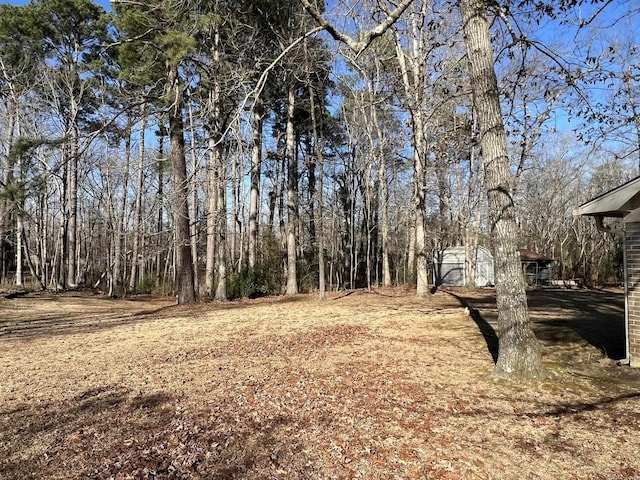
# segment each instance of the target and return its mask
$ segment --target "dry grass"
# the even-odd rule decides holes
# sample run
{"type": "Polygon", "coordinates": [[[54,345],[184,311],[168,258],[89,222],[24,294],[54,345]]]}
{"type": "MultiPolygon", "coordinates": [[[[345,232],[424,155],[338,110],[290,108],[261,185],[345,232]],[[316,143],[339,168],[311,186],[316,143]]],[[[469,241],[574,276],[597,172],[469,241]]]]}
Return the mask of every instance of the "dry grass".
{"type": "Polygon", "coordinates": [[[545,358],[551,373],[547,380],[524,385],[491,381],[487,375],[493,364],[485,336],[490,339],[491,327],[467,315],[460,302],[472,303],[491,324],[491,296],[481,292],[438,293],[426,301],[416,299],[405,289],[335,294],[323,303],[312,296],[178,307],[166,299],[108,300],[100,297],[32,295],[0,301],[0,479],[46,478],[371,479],[640,479],[640,372],[614,365],[559,320],[580,315],[569,308],[532,310],[545,345],[545,358]]]}

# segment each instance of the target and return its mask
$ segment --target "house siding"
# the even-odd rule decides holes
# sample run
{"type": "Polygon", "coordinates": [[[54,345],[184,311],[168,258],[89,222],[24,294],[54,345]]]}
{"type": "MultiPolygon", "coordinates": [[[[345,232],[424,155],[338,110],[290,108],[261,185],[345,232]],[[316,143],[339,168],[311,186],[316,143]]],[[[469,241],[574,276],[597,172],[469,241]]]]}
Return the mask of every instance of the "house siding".
{"type": "Polygon", "coordinates": [[[627,286],[628,292],[627,305],[628,303],[628,326],[629,358],[631,367],[640,367],[640,222],[630,222],[625,224],[626,236],[627,286]]]}

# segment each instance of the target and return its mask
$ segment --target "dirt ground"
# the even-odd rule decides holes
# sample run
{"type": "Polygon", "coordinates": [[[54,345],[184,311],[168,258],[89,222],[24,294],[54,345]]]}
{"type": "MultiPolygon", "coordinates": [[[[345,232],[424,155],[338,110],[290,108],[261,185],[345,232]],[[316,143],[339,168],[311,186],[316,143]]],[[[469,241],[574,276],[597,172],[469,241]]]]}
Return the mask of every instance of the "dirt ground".
{"type": "Polygon", "coordinates": [[[155,478],[190,479],[618,479],[640,478],[640,371],[617,365],[613,359],[623,357],[623,299],[621,293],[590,291],[531,291],[529,299],[536,333],[543,343],[547,379],[522,385],[489,379],[496,349],[494,296],[491,290],[441,290],[428,299],[417,300],[409,289],[397,289],[335,293],[324,303],[312,295],[179,307],[172,298],[111,299],[93,294],[29,294],[0,300],[0,479],[151,479],[155,478]]]}

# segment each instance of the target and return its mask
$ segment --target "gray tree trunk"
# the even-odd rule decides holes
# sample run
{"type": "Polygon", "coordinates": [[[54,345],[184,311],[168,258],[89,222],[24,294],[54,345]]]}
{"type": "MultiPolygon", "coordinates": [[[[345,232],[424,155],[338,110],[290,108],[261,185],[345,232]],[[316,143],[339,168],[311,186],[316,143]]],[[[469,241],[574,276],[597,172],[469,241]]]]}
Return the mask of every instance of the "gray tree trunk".
{"type": "Polygon", "coordinates": [[[172,162],[174,194],[174,212],[176,283],[178,295],[178,304],[194,303],[196,298],[190,240],[190,224],[188,202],[188,184],[184,140],[184,131],[182,91],[180,87],[178,69],[176,65],[167,64],[167,91],[172,102],[168,110],[170,145],[170,157],[172,162]]]}
{"type": "Polygon", "coordinates": [[[389,241],[388,188],[387,177],[386,158],[384,149],[383,134],[378,118],[376,108],[371,108],[373,121],[376,129],[379,145],[379,165],[378,180],[380,191],[379,198],[380,226],[382,249],[382,285],[388,287],[392,285],[389,250],[390,250],[389,241]]]}
{"type": "Polygon", "coordinates": [[[141,120],[137,170],[137,174],[136,193],[134,211],[134,226],[130,276],[129,279],[129,291],[135,291],[138,281],[139,274],[138,270],[141,238],[142,234],[142,202],[144,175],[144,150],[145,146],[144,137],[144,132],[146,129],[146,105],[143,103],[141,107],[141,120]]]}
{"type": "Polygon", "coordinates": [[[250,271],[254,271],[256,264],[259,239],[258,221],[259,217],[260,189],[262,150],[263,107],[261,99],[257,98],[253,109],[252,130],[252,151],[251,156],[250,189],[249,222],[248,253],[248,266],[250,271]]]}
{"type": "Polygon", "coordinates": [[[226,206],[226,172],[223,158],[219,154],[217,167],[218,171],[218,182],[216,190],[218,211],[216,212],[217,218],[217,241],[218,245],[217,249],[218,253],[217,264],[218,270],[216,291],[215,292],[215,300],[220,301],[227,301],[227,295],[226,285],[227,281],[227,241],[226,237],[227,231],[226,206]]]}
{"type": "Polygon", "coordinates": [[[297,216],[298,212],[297,197],[298,199],[297,170],[297,161],[295,149],[294,127],[293,122],[295,103],[295,95],[294,90],[291,86],[288,90],[287,117],[286,137],[287,175],[287,223],[286,227],[287,243],[287,277],[285,295],[293,295],[298,293],[297,280],[297,250],[295,228],[298,220],[297,216]]]}
{"type": "Polygon", "coordinates": [[[210,154],[209,167],[208,198],[207,213],[207,245],[205,275],[205,289],[207,297],[213,297],[214,293],[215,279],[215,269],[217,250],[218,249],[216,230],[217,226],[218,198],[217,190],[218,182],[218,171],[217,166],[219,163],[220,150],[213,137],[209,138],[209,156],[210,154]]]}
{"type": "MultiPolygon", "coordinates": [[[[67,205],[68,219],[66,231],[66,259],[67,265],[66,276],[66,287],[77,287],[77,229],[78,187],[78,178],[79,134],[77,126],[74,124],[71,128],[71,132],[69,156],[67,158],[68,165],[67,188],[67,205]]],[[[71,111],[77,113],[74,106],[71,111]]]]}
{"type": "MultiPolygon", "coordinates": [[[[125,218],[128,201],[128,191],[129,173],[131,157],[131,137],[132,123],[129,118],[127,122],[126,132],[125,163],[123,171],[122,190],[122,197],[118,214],[114,215],[113,222],[116,226],[116,230],[114,234],[114,243],[113,273],[111,281],[111,289],[116,291],[120,288],[122,280],[122,253],[123,235],[125,224],[125,218]]],[[[111,198],[109,204],[112,205],[111,198]]],[[[106,269],[110,269],[109,264],[106,269]]],[[[110,192],[112,190],[110,185],[110,192]]]]}
{"type": "Polygon", "coordinates": [[[495,274],[499,332],[499,356],[493,373],[497,376],[534,378],[543,376],[540,345],[531,329],[524,281],[517,246],[517,230],[514,200],[511,194],[511,177],[505,131],[501,112],[498,86],[495,71],[487,17],[487,3],[483,0],[458,0],[461,13],[475,108],[480,129],[482,153],[489,210],[489,216],[495,259],[495,274]]]}
{"type": "MultiPolygon", "coordinates": [[[[0,283],[5,283],[7,280],[7,270],[9,246],[8,233],[10,224],[9,219],[9,199],[3,195],[0,198],[0,283]]],[[[8,152],[12,149],[14,132],[16,121],[16,109],[15,102],[11,102],[7,107],[7,126],[5,144],[5,151],[8,152]]],[[[14,168],[7,156],[5,156],[6,162],[3,166],[2,171],[2,187],[0,191],[12,181],[14,168]]]]}
{"type": "Polygon", "coordinates": [[[212,33],[213,43],[210,53],[213,61],[212,84],[209,94],[209,136],[209,169],[207,215],[207,239],[205,269],[205,294],[210,298],[214,296],[216,257],[219,249],[217,232],[218,220],[218,190],[220,181],[219,176],[219,165],[221,161],[220,128],[220,86],[217,76],[220,61],[219,44],[219,32],[215,28],[212,33]]]}
{"type": "Polygon", "coordinates": [[[322,135],[318,128],[315,100],[315,92],[311,85],[309,89],[312,126],[315,150],[317,158],[318,170],[317,188],[318,186],[316,213],[317,236],[318,250],[318,278],[319,296],[320,300],[326,300],[325,260],[324,255],[325,244],[323,220],[323,187],[324,165],[324,160],[322,135]]]}
{"type": "Polygon", "coordinates": [[[189,119],[190,141],[191,168],[189,186],[191,201],[190,205],[191,209],[190,218],[192,219],[190,229],[192,257],[194,274],[194,287],[197,293],[199,290],[198,259],[198,242],[199,238],[198,231],[198,195],[196,178],[197,176],[198,162],[196,146],[196,132],[193,115],[193,109],[190,102],[188,110],[189,119]]]}
{"type": "MultiPolygon", "coordinates": [[[[415,242],[413,252],[410,252],[410,258],[414,255],[416,278],[416,295],[423,298],[429,294],[428,262],[426,249],[425,212],[425,161],[426,157],[425,130],[425,121],[422,109],[424,93],[424,58],[426,54],[422,34],[422,23],[417,20],[425,17],[424,6],[419,15],[411,16],[411,37],[408,50],[411,70],[410,72],[406,63],[405,56],[399,36],[396,35],[396,48],[407,100],[407,106],[411,115],[414,150],[414,192],[413,197],[415,242]]],[[[413,262],[409,262],[410,271],[413,271],[412,266],[413,262]]]]}

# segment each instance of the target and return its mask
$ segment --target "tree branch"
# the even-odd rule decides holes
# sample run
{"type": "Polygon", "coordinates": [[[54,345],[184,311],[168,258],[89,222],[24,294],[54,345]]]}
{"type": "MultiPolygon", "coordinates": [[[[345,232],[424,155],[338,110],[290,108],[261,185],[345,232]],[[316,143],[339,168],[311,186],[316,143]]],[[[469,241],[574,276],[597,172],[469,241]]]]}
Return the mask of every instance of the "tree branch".
{"type": "Polygon", "coordinates": [[[374,28],[361,34],[361,40],[356,40],[346,34],[340,32],[324,18],[320,12],[313,6],[309,0],[300,0],[303,6],[321,28],[329,33],[335,40],[343,43],[358,55],[363,52],[374,39],[383,35],[398,19],[414,0],[402,0],[393,11],[389,13],[385,21],[374,28]]]}

